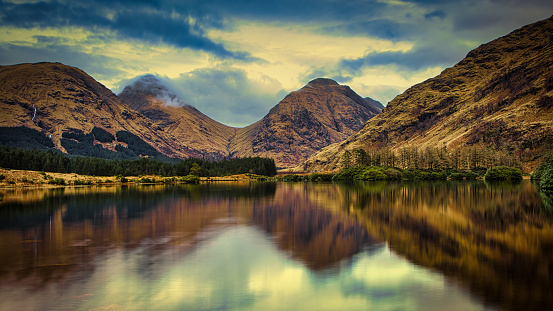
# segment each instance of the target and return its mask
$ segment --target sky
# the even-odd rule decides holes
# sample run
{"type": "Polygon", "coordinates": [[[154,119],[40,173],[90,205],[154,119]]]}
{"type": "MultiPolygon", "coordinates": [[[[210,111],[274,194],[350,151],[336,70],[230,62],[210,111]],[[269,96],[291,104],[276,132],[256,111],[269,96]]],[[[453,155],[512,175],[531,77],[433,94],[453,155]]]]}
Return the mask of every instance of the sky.
{"type": "Polygon", "coordinates": [[[545,0],[268,0],[261,1],[231,0],[0,0],[0,65],[41,62],[58,62],[82,69],[117,94],[132,81],[146,74],[156,75],[186,102],[217,121],[233,126],[245,126],[256,122],[289,93],[302,87],[314,78],[327,77],[349,86],[360,95],[378,100],[385,104],[411,86],[434,76],[463,59],[470,50],[523,26],[550,17],[553,13],[553,1],[545,0]]]}

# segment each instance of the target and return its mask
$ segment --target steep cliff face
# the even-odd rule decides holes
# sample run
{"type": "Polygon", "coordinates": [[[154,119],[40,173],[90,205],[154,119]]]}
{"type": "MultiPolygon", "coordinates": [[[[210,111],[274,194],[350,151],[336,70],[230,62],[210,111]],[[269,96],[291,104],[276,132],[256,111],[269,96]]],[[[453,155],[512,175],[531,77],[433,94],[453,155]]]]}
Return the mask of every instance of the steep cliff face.
{"type": "Polygon", "coordinates": [[[198,156],[202,156],[211,159],[219,159],[230,156],[229,145],[237,129],[222,124],[208,117],[193,107],[185,103],[171,90],[160,82],[156,77],[149,75],[141,78],[125,88],[118,96],[127,104],[150,120],[155,129],[163,132],[173,139],[175,144],[185,146],[196,151],[198,156]]]}
{"type": "Polygon", "coordinates": [[[535,159],[551,151],[553,139],[553,17],[545,20],[526,26],[507,35],[483,45],[468,53],[467,57],[453,67],[445,70],[438,76],[413,86],[390,102],[379,115],[369,121],[362,130],[340,143],[329,146],[309,158],[304,164],[299,166],[298,170],[321,171],[337,169],[340,157],[345,150],[356,148],[366,149],[388,147],[396,149],[406,146],[447,146],[449,150],[479,144],[512,153],[525,163],[527,171],[537,164],[535,159]]]}
{"type": "MultiPolygon", "coordinates": [[[[151,126],[151,121],[123,103],[115,94],[81,70],[76,68],[57,63],[38,63],[36,64],[24,64],[0,67],[0,127],[7,127],[23,126],[37,130],[50,137],[55,147],[61,150],[65,150],[61,143],[64,132],[66,137],[76,134],[90,133],[95,127],[114,135],[119,131],[129,132],[137,136],[159,151],[167,155],[183,157],[196,154],[193,150],[181,145],[175,144],[173,139],[162,131],[151,126]]],[[[108,149],[115,150],[117,142],[109,144],[95,140],[94,144],[99,144],[108,149]]]]}
{"type": "Polygon", "coordinates": [[[340,85],[333,80],[320,78],[312,81],[299,90],[291,93],[278,104],[261,120],[252,125],[238,131],[236,136],[231,145],[232,154],[240,157],[256,155],[274,158],[280,167],[287,167],[295,165],[314,152],[328,145],[342,140],[360,130],[365,122],[381,111],[362,98],[347,86],[340,85]]]}

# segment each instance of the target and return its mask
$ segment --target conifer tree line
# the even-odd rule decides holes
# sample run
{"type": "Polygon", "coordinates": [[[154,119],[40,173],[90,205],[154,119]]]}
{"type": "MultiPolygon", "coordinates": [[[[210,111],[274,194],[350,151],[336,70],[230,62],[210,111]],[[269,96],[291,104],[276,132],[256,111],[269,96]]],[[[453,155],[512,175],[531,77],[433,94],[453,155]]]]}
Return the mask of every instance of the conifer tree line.
{"type": "Polygon", "coordinates": [[[382,149],[372,149],[368,151],[364,149],[360,148],[345,151],[341,159],[341,165],[343,169],[356,166],[369,166],[390,167],[413,170],[417,169],[436,170],[444,170],[448,169],[461,170],[467,170],[475,168],[486,168],[498,166],[518,167],[522,166],[515,156],[505,152],[496,150],[479,145],[460,148],[449,151],[445,145],[438,147],[428,147],[424,148],[412,147],[402,147],[396,150],[386,147],[382,149]]]}
{"type": "Polygon", "coordinates": [[[46,151],[21,149],[12,147],[0,146],[0,167],[14,169],[64,173],[74,173],[82,175],[105,176],[113,176],[118,175],[127,176],[150,175],[173,176],[185,176],[191,174],[199,176],[221,176],[248,173],[269,176],[277,175],[275,161],[270,158],[254,157],[226,159],[219,161],[210,161],[194,158],[190,158],[173,163],[165,162],[154,159],[144,158],[129,160],[107,160],[99,158],[76,156],[71,157],[59,152],[50,150],[46,151]]]}

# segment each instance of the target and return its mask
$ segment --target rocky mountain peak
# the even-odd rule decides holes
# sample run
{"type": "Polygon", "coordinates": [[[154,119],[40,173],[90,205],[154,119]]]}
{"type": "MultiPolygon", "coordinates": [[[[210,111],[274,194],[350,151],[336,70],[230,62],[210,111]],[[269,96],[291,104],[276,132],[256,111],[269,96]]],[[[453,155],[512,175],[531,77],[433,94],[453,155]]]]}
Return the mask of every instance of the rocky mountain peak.
{"type": "Polygon", "coordinates": [[[148,74],[139,78],[131,84],[125,87],[118,97],[131,106],[134,110],[141,110],[146,105],[150,103],[150,99],[154,99],[167,105],[177,107],[190,106],[183,100],[172,90],[168,87],[158,78],[152,74],[148,74]]]}
{"type": "Polygon", "coordinates": [[[340,84],[333,80],[328,78],[316,78],[308,83],[307,86],[315,87],[318,86],[339,86],[340,84]]]}

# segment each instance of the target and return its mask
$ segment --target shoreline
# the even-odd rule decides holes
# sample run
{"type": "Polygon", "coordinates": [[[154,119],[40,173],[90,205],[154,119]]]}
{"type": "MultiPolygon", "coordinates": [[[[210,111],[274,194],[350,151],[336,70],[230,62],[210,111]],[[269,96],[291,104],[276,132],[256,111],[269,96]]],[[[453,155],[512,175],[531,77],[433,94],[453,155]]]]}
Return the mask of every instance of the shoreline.
{"type": "MultiPolygon", "coordinates": [[[[166,177],[155,175],[125,176],[126,182],[121,182],[121,179],[115,176],[94,176],[82,175],[71,173],[56,173],[22,170],[0,168],[0,176],[4,176],[0,181],[0,189],[19,189],[24,188],[28,189],[39,188],[79,187],[82,186],[101,185],[105,186],[110,185],[141,184],[187,183],[180,180],[181,176],[176,176],[166,177]]],[[[256,181],[257,179],[244,174],[227,176],[217,177],[200,177],[200,182],[225,181],[256,181]]]]}

